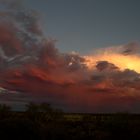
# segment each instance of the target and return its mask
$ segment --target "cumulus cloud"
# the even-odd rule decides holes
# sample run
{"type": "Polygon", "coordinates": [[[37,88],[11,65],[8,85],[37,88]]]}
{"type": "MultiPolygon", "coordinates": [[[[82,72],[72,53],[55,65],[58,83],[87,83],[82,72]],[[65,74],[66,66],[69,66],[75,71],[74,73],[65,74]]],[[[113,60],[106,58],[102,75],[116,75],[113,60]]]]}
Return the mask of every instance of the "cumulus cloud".
{"type": "Polygon", "coordinates": [[[61,53],[55,46],[55,40],[47,39],[44,35],[39,22],[40,18],[39,14],[32,10],[27,10],[17,1],[12,2],[10,1],[1,1],[5,7],[4,11],[0,11],[0,85],[1,89],[8,91],[8,94],[1,94],[0,97],[1,102],[6,100],[16,102],[23,102],[25,103],[30,101],[41,102],[50,102],[51,104],[59,106],[67,111],[86,112],[108,112],[127,111],[137,112],[138,110],[140,93],[139,95],[140,88],[140,66],[139,62],[140,58],[139,53],[139,43],[134,43],[113,47],[103,49],[89,56],[82,56],[77,53],[61,53]],[[18,92],[18,94],[13,93],[13,91],[18,92]]]}
{"type": "Polygon", "coordinates": [[[96,68],[100,71],[106,70],[110,71],[108,70],[114,70],[119,68],[117,67],[113,64],[110,63],[106,61],[100,61],[98,62],[97,63],[96,68]]]}

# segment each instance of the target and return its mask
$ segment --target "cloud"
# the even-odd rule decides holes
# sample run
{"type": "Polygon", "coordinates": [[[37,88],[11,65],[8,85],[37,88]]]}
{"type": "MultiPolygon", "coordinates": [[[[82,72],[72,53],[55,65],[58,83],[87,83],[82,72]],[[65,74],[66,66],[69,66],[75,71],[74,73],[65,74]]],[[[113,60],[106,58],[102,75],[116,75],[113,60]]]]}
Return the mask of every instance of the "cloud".
{"type": "Polygon", "coordinates": [[[140,87],[140,66],[139,62],[140,58],[139,53],[139,43],[132,43],[114,47],[110,47],[96,51],[92,55],[82,56],[76,53],[61,53],[55,46],[55,40],[51,39],[46,39],[40,24],[40,16],[34,11],[24,9],[21,3],[6,1],[2,1],[6,8],[0,15],[0,49],[0,87],[7,90],[8,94],[0,96],[0,101],[9,102],[20,102],[26,103],[30,101],[41,102],[45,101],[62,108],[66,111],[85,112],[110,112],[125,111],[138,112],[140,93],[139,95],[140,87]],[[10,91],[15,91],[19,93],[18,95],[10,91]],[[9,8],[7,10],[7,4],[9,8]]]}
{"type": "Polygon", "coordinates": [[[96,67],[99,71],[108,70],[108,71],[111,70],[115,70],[119,68],[117,67],[113,64],[110,63],[106,61],[100,61],[98,62],[97,63],[96,67]]]}
{"type": "Polygon", "coordinates": [[[140,54],[140,44],[137,42],[132,42],[130,43],[129,43],[123,46],[122,49],[122,54],[127,55],[140,54]]]}

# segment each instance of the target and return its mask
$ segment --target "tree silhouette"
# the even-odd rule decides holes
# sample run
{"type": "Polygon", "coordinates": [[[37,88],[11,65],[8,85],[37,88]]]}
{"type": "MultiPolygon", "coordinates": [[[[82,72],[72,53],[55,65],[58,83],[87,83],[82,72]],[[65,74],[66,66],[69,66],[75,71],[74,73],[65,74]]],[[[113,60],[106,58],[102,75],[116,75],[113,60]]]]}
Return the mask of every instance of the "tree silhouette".
{"type": "Polygon", "coordinates": [[[11,107],[4,104],[0,104],[0,119],[2,119],[8,117],[9,117],[10,111],[11,111],[11,107]]]}
{"type": "Polygon", "coordinates": [[[39,111],[39,106],[37,104],[30,102],[32,103],[27,104],[26,106],[27,110],[25,111],[30,112],[34,112],[34,113],[39,111]]]}
{"type": "Polygon", "coordinates": [[[30,103],[26,106],[27,108],[26,112],[29,117],[33,119],[32,120],[40,122],[44,122],[44,123],[49,121],[56,120],[61,120],[63,117],[63,112],[61,110],[52,108],[50,104],[46,103],[37,104],[33,103],[30,103]]]}
{"type": "Polygon", "coordinates": [[[11,107],[4,104],[0,104],[0,112],[6,112],[11,111],[11,107]]]}

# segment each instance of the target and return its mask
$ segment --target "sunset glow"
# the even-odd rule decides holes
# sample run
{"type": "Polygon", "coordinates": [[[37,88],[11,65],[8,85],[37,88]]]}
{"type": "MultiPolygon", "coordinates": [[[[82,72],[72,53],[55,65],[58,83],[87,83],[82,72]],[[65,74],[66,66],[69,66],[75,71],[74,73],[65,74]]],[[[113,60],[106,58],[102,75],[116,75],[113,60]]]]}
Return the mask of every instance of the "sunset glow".
{"type": "MultiPolygon", "coordinates": [[[[121,11],[120,3],[118,4],[120,12],[120,19],[118,19],[113,15],[114,10],[108,3],[104,2],[103,7],[95,8],[98,2],[94,1],[74,1],[74,0],[59,2],[55,0],[57,4],[52,1],[39,1],[34,3],[33,0],[26,0],[23,2],[16,0],[0,0],[0,101],[7,103],[7,101],[13,103],[22,101],[25,104],[29,102],[47,102],[55,106],[62,108],[66,111],[79,112],[112,112],[121,111],[140,112],[140,47],[139,22],[132,22],[139,19],[139,13],[137,16],[130,13],[126,13],[126,16],[122,15],[127,2],[124,2],[124,6],[121,11]],[[109,6],[108,10],[113,9],[112,12],[107,13],[101,8],[109,6]],[[132,14],[132,18],[130,21],[122,18],[132,14]],[[131,27],[133,23],[135,23],[133,27],[131,27]]],[[[118,14],[118,7],[116,10],[116,14],[118,14]]],[[[113,7],[117,4],[113,2],[113,7]]]]}
{"type": "Polygon", "coordinates": [[[101,55],[85,56],[83,57],[87,60],[86,61],[85,63],[90,70],[95,69],[96,63],[99,61],[107,61],[115,65],[121,69],[122,70],[128,69],[133,70],[139,73],[140,73],[140,56],[133,55],[129,56],[131,55],[114,54],[103,54],[101,55]]]}

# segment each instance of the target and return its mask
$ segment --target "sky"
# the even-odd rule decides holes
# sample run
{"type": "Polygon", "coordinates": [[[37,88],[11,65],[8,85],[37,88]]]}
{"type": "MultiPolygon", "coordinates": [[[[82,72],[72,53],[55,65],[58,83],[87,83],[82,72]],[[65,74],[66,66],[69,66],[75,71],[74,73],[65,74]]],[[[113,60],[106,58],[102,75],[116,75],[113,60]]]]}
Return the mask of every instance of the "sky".
{"type": "Polygon", "coordinates": [[[58,48],[62,51],[66,52],[75,51],[84,54],[90,53],[94,48],[98,48],[111,46],[124,44],[135,41],[140,41],[140,15],[139,17],[140,9],[140,2],[137,0],[97,0],[25,0],[24,2],[27,6],[40,12],[42,15],[43,24],[46,36],[53,38],[58,40],[56,44],[58,48]]]}
{"type": "Polygon", "coordinates": [[[140,113],[140,60],[139,25],[139,7],[140,5],[138,1],[123,0],[123,1],[108,0],[104,1],[77,0],[73,1],[64,0],[42,0],[38,1],[28,0],[0,0],[0,102],[12,106],[17,109],[23,109],[25,105],[31,102],[39,103],[46,102],[66,112],[95,113],[112,113],[121,112],[140,113]]]}

